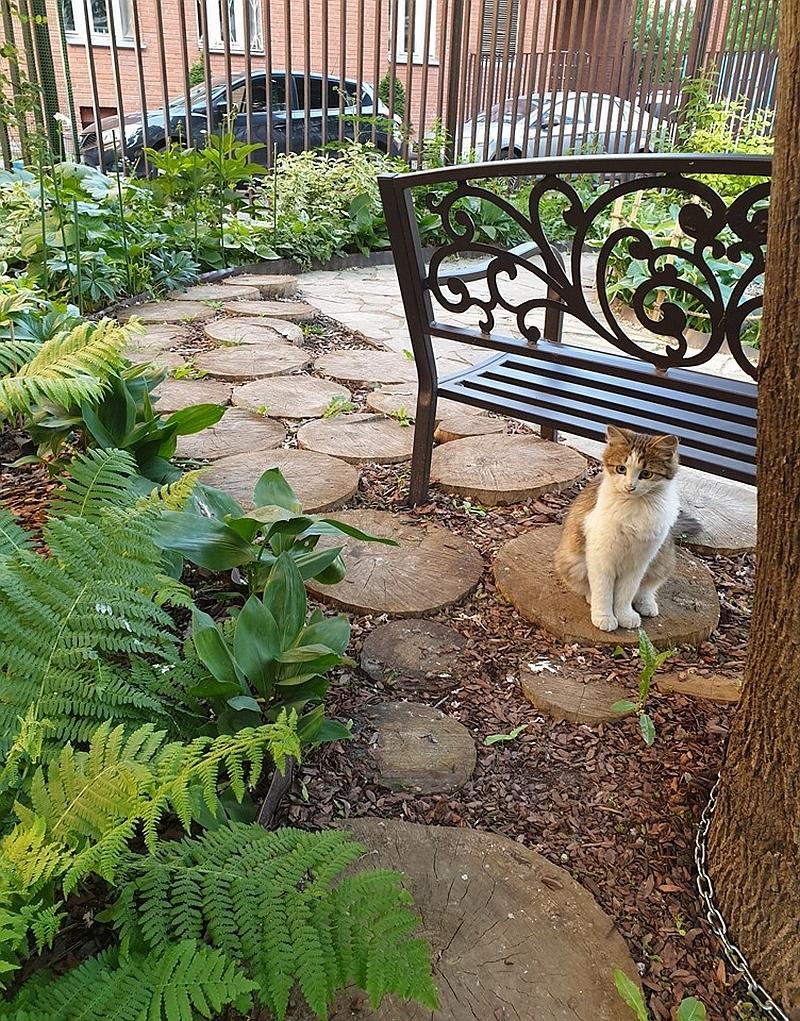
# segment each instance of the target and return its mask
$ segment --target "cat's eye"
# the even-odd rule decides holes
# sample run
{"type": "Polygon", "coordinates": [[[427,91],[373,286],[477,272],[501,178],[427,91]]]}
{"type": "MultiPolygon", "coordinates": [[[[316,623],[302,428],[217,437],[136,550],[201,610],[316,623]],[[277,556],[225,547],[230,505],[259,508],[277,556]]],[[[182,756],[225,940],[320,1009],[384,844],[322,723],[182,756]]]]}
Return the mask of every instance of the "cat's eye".
{"type": "Polygon", "coordinates": [[[625,465],[621,464],[616,466],[616,473],[622,475],[626,474],[627,469],[625,465]]]}
{"type": "Polygon", "coordinates": [[[645,469],[640,472],[640,478],[644,479],[648,479],[652,477],[652,470],[645,469]]]}

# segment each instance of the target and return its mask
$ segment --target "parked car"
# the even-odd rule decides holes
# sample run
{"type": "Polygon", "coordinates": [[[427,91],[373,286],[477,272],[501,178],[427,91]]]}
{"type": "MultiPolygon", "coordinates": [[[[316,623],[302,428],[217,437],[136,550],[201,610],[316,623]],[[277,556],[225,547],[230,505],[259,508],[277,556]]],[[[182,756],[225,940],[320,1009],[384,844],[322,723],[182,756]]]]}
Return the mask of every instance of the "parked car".
{"type": "MultiPolygon", "coordinates": [[[[267,91],[267,74],[252,72],[250,82],[250,141],[265,144],[252,158],[263,164],[267,161],[267,144],[277,146],[278,153],[286,151],[288,133],[290,151],[297,152],[339,140],[341,127],[345,139],[372,140],[372,122],[355,124],[354,117],[377,118],[376,145],[385,152],[399,152],[398,141],[388,133],[389,110],[375,95],[373,87],[362,82],[360,112],[357,104],[358,84],[347,78],[342,89],[341,79],[328,76],[326,89],[324,75],[309,74],[308,142],[306,146],[305,73],[295,73],[288,77],[290,91],[287,104],[287,76],[285,72],[273,72],[269,77],[269,103],[267,91]],[[271,131],[268,135],[268,115],[271,119],[271,131]],[[344,92],[344,107],[340,104],[344,92]]],[[[211,131],[222,132],[229,125],[237,139],[248,141],[247,78],[242,74],[230,78],[230,89],[225,78],[212,79],[209,90],[203,82],[189,91],[189,102],[192,146],[203,146],[208,130],[207,104],[210,91],[211,131]]],[[[104,168],[115,168],[121,147],[120,132],[124,130],[128,164],[140,171],[145,143],[143,114],[139,112],[126,113],[122,129],[117,115],[100,121],[104,168]]],[[[185,140],[187,136],[186,95],[170,102],[166,119],[163,105],[147,111],[147,143],[154,149],[164,148],[168,141],[185,140]]],[[[82,161],[100,166],[100,151],[95,124],[83,130],[80,141],[82,161]]]]}
{"type": "Polygon", "coordinates": [[[629,101],[611,95],[595,93],[556,92],[550,94],[510,99],[493,107],[488,117],[484,113],[464,124],[461,154],[466,159],[474,152],[479,160],[484,157],[484,146],[488,138],[488,160],[565,154],[576,151],[624,152],[657,150],[668,136],[668,125],[629,101]]]}

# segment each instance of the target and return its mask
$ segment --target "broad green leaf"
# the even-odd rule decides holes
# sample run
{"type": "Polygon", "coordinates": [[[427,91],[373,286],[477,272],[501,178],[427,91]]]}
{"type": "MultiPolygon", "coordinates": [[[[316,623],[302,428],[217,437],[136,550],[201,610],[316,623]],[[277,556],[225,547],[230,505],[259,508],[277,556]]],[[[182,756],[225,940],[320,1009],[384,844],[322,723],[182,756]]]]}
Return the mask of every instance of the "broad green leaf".
{"type": "MultiPolygon", "coordinates": [[[[314,550],[294,555],[294,562],[303,580],[316,579],[335,566],[340,559],[340,555],[343,547],[331,547],[330,549],[314,550]]],[[[335,580],[341,580],[340,576],[335,580]]]]}
{"type": "Polygon", "coordinates": [[[317,522],[311,531],[315,531],[320,528],[319,534],[330,534],[341,533],[358,540],[363,541],[376,542],[387,545],[394,546],[400,545],[396,540],[386,537],[376,536],[370,533],[365,532],[343,522],[333,519],[323,518],[317,522]]]}
{"type": "Polygon", "coordinates": [[[635,703],[628,699],[623,699],[614,703],[610,708],[611,711],[615,713],[629,713],[635,711],[637,707],[635,703]]]}
{"type": "Polygon", "coordinates": [[[175,434],[179,436],[194,434],[217,423],[223,416],[226,410],[224,406],[212,404],[199,404],[174,412],[165,419],[164,426],[174,430],[175,434]]]}
{"type": "Polygon", "coordinates": [[[203,698],[215,700],[215,699],[226,698],[241,692],[242,688],[241,684],[237,681],[220,682],[215,677],[207,677],[187,690],[191,698],[203,698]]]}
{"type": "Polygon", "coordinates": [[[281,520],[277,520],[270,524],[266,532],[266,537],[269,541],[274,535],[291,536],[297,536],[307,531],[312,523],[312,519],[304,516],[291,516],[281,520]]]}
{"type": "Polygon", "coordinates": [[[240,691],[242,686],[230,651],[217,625],[208,614],[195,610],[192,616],[192,638],[198,657],[215,679],[223,684],[237,683],[240,691]]]}
{"type": "Polygon", "coordinates": [[[352,729],[352,723],[346,725],[326,717],[324,718],[315,738],[317,743],[326,743],[341,740],[349,740],[353,738],[352,729]]]}
{"type": "Polygon", "coordinates": [[[329,585],[336,584],[344,579],[346,575],[346,566],[341,556],[337,556],[332,563],[314,575],[315,580],[319,583],[329,585]]]}
{"type": "Polygon", "coordinates": [[[302,577],[291,555],[287,552],[280,555],[273,566],[264,590],[263,604],[269,609],[277,624],[281,648],[286,649],[293,645],[305,622],[307,610],[307,598],[302,577]]]}
{"type": "Polygon", "coordinates": [[[225,492],[221,490],[201,483],[195,487],[193,492],[192,505],[200,514],[213,517],[221,521],[225,521],[229,518],[238,518],[244,516],[245,512],[239,503],[225,492]]]}
{"type": "Polygon", "coordinates": [[[706,1021],[707,1014],[704,1004],[695,997],[689,997],[682,1000],[676,1014],[676,1021],[706,1021]]]}
{"type": "Polygon", "coordinates": [[[317,643],[324,645],[334,652],[343,655],[349,643],[350,637],[350,624],[346,616],[340,615],[315,620],[306,627],[299,639],[304,646],[317,643]]]}
{"type": "Polygon", "coordinates": [[[238,712],[243,711],[247,711],[261,713],[261,707],[257,701],[251,696],[247,695],[237,695],[228,699],[227,703],[230,708],[238,712]]]}
{"type": "Polygon", "coordinates": [[[276,505],[299,514],[302,513],[302,505],[278,468],[272,468],[264,472],[254,487],[253,501],[256,507],[261,507],[271,505],[276,505]]]}
{"type": "Polygon", "coordinates": [[[332,655],[336,656],[335,652],[324,644],[305,644],[300,646],[296,646],[279,653],[277,657],[279,662],[288,664],[295,663],[304,663],[332,655]]]}
{"type": "Polygon", "coordinates": [[[196,565],[215,571],[228,570],[252,560],[252,546],[231,528],[214,518],[210,518],[188,512],[171,512],[164,513],[157,526],[155,541],[159,548],[176,551],[196,565]]]}
{"type": "Polygon", "coordinates": [[[270,693],[276,672],[275,662],[281,650],[281,640],[277,624],[272,614],[258,597],[253,595],[247,601],[236,619],[234,634],[234,658],[248,679],[261,695],[266,696],[270,693]]]}
{"type": "Polygon", "coordinates": [[[496,743],[503,742],[508,742],[516,739],[523,731],[527,729],[528,724],[523,724],[512,729],[509,733],[505,734],[500,733],[489,735],[483,741],[484,746],[490,746],[496,743]]]}
{"type": "Polygon", "coordinates": [[[619,969],[614,969],[613,976],[616,989],[621,999],[635,1014],[637,1021],[649,1021],[649,1015],[641,992],[637,985],[619,969]]]}
{"type": "Polygon", "coordinates": [[[652,746],[655,740],[656,732],[654,724],[649,715],[642,713],[639,718],[639,724],[643,739],[648,746],[652,746]]]}

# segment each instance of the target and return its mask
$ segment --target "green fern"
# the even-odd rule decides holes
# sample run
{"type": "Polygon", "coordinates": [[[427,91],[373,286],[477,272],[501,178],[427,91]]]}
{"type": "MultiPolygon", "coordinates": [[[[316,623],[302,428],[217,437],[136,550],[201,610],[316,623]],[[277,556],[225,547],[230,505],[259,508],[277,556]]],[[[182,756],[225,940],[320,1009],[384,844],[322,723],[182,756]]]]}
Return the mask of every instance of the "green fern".
{"type": "Polygon", "coordinates": [[[375,1008],[387,992],[436,1008],[427,944],[411,937],[419,922],[409,907],[412,898],[402,889],[397,872],[371,871],[341,878],[341,873],[365,851],[342,832],[309,833],[288,829],[266,831],[257,825],[234,824],[197,838],[162,845],[151,857],[138,859],[128,867],[128,881],[110,915],[120,927],[123,947],[145,945],[161,953],[180,939],[206,940],[242,965],[259,986],[259,999],[282,1021],[296,982],[313,1011],[324,1018],[336,992],[353,982],[367,991],[375,1008]]]}
{"type": "Polygon", "coordinates": [[[121,507],[131,506],[136,502],[133,480],[137,475],[137,466],[133,457],[127,452],[111,448],[90,450],[72,460],[68,474],[63,478],[64,488],[51,504],[50,512],[57,517],[73,516],[95,521],[102,517],[103,512],[111,506],[121,507]]]}
{"type": "Polygon", "coordinates": [[[205,1018],[216,1017],[229,1003],[244,1013],[249,1009],[254,985],[221,952],[190,940],[184,940],[164,950],[122,958],[117,950],[107,950],[51,983],[33,982],[29,993],[24,986],[14,1003],[0,1006],[0,1018],[4,1021],[111,1021],[194,1021],[198,1015],[205,1018]]]}
{"type": "Polygon", "coordinates": [[[15,516],[10,511],[0,507],[0,560],[18,550],[29,548],[33,545],[30,536],[17,524],[15,516]]]}

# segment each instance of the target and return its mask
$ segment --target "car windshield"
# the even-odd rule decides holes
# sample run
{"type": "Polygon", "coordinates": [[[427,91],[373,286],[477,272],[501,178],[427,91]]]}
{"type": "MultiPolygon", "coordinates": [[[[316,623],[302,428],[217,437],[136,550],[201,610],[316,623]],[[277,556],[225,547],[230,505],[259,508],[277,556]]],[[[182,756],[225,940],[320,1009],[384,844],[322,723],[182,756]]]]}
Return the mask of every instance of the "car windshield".
{"type": "Polygon", "coordinates": [[[506,122],[510,122],[516,117],[517,121],[538,113],[539,105],[538,97],[507,99],[504,104],[496,104],[491,108],[490,117],[491,122],[497,122],[501,119],[506,122]]]}
{"type": "MultiPolygon", "coordinates": [[[[190,109],[194,112],[204,112],[206,108],[207,91],[205,81],[193,86],[189,93],[190,109]]],[[[226,79],[222,78],[211,79],[210,88],[212,102],[222,94],[226,87],[226,79]]],[[[185,113],[186,107],[186,96],[184,95],[170,102],[170,110],[173,115],[179,115],[185,113]]]]}

